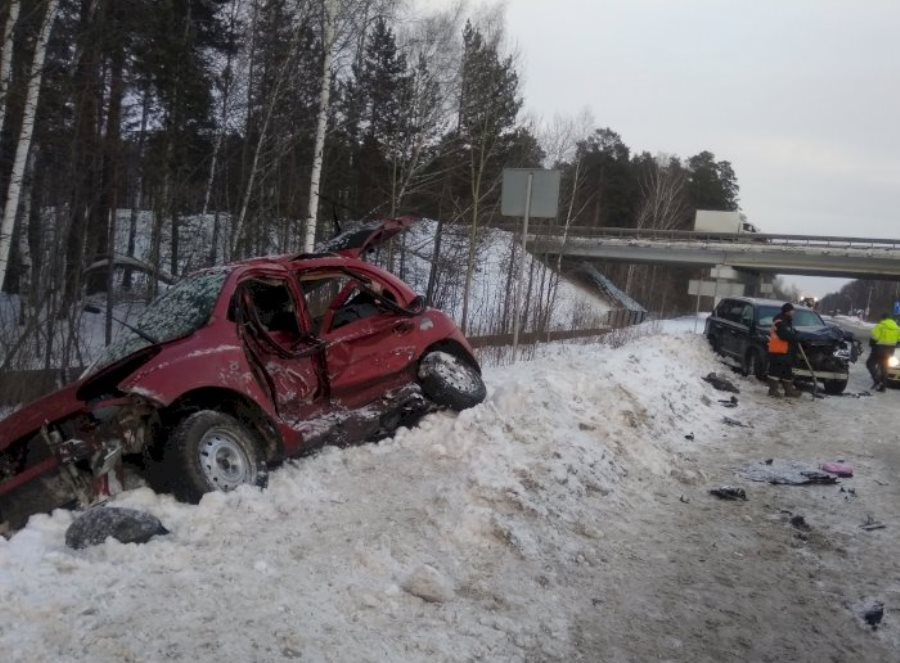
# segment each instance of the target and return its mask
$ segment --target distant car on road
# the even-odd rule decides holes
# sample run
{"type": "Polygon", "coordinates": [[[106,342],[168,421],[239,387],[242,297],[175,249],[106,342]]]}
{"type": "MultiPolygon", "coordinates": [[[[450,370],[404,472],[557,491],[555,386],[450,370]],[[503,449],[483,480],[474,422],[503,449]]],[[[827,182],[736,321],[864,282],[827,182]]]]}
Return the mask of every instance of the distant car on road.
{"type": "Polygon", "coordinates": [[[198,501],[205,492],[234,489],[243,484],[264,485],[270,465],[325,443],[348,444],[384,436],[435,408],[464,409],[483,401],[486,393],[479,365],[467,340],[447,315],[429,307],[401,280],[359,258],[366,250],[403,230],[411,218],[374,223],[335,238],[322,253],[253,259],[192,274],[161,295],[105,353],[81,380],[10,415],[0,426],[0,524],[16,530],[32,515],[66,505],[87,506],[121,489],[123,456],[141,459],[150,485],[186,501],[198,501]]]}
{"type": "MultiPolygon", "coordinates": [[[[767,372],[768,340],[773,318],[780,312],[783,301],[749,298],[728,298],[722,300],[706,321],[705,334],[713,349],[745,374],[765,379],[767,372]]],[[[807,308],[795,307],[794,323],[803,348],[818,379],[823,382],[826,393],[841,394],[845,390],[849,377],[849,363],[854,359],[852,342],[847,339],[843,331],[825,323],[817,312],[807,308]]],[[[794,379],[800,381],[812,381],[811,376],[802,358],[798,356],[793,368],[794,379]]]]}

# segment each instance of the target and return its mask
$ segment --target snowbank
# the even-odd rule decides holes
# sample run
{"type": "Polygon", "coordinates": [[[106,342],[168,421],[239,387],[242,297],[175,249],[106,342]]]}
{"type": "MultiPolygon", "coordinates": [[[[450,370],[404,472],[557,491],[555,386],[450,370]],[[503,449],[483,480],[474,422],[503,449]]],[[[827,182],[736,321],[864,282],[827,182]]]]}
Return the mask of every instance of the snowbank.
{"type": "Polygon", "coordinates": [[[28,527],[0,545],[0,647],[4,661],[239,660],[375,661],[570,660],[577,649],[576,620],[592,606],[582,578],[603,568],[595,544],[628,504],[643,498],[644,480],[696,482],[687,433],[717,434],[722,413],[711,403],[717,394],[698,378],[717,367],[701,336],[682,334],[648,337],[616,349],[594,345],[547,345],[537,360],[486,372],[490,395],[484,404],[459,415],[433,414],[414,430],[402,430],[390,441],[346,449],[329,448],[274,472],[268,490],[207,495],[198,507],[183,505],[143,488],[124,493],[114,502],[154,513],[172,533],[143,545],[107,543],[77,553],[64,547],[64,533],[73,515],[64,511],[32,518],[28,527]]]}

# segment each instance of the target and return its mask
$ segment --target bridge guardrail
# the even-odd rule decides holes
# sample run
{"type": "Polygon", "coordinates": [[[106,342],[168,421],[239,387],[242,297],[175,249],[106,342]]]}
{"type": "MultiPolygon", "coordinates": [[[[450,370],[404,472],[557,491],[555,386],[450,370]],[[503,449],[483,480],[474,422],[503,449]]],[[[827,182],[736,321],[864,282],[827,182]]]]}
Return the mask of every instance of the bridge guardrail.
{"type": "MultiPolygon", "coordinates": [[[[555,237],[562,238],[564,234],[569,239],[640,239],[662,241],[688,241],[713,243],[746,244],[764,244],[786,246],[799,246],[888,250],[900,250],[900,239],[886,238],[873,238],[757,233],[714,233],[685,230],[668,230],[629,228],[572,226],[567,230],[561,225],[537,225],[529,228],[529,234],[538,237],[555,237]]],[[[513,232],[520,232],[521,228],[519,224],[502,223],[491,226],[513,232]]]]}

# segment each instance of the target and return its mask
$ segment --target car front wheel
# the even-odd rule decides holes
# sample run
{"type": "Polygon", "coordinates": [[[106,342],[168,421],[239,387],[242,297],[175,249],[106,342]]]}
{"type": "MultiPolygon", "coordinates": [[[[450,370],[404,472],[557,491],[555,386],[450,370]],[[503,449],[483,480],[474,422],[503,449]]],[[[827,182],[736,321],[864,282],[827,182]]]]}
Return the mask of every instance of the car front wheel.
{"type": "Polygon", "coordinates": [[[229,415],[214,410],[201,410],[185,417],[172,429],[162,453],[162,459],[155,473],[164,481],[164,487],[180,500],[195,503],[206,493],[216,491],[230,491],[244,484],[264,487],[267,482],[267,468],[263,446],[256,432],[229,415]]]}
{"type": "Polygon", "coordinates": [[[438,351],[433,351],[424,356],[420,362],[418,376],[423,391],[426,397],[438,406],[458,411],[473,407],[483,401],[486,396],[486,388],[478,369],[470,363],[450,353],[438,351]]]}
{"type": "Polygon", "coordinates": [[[834,395],[839,395],[843,393],[847,386],[848,382],[847,378],[842,380],[828,380],[824,381],[824,389],[827,394],[834,395]]]}

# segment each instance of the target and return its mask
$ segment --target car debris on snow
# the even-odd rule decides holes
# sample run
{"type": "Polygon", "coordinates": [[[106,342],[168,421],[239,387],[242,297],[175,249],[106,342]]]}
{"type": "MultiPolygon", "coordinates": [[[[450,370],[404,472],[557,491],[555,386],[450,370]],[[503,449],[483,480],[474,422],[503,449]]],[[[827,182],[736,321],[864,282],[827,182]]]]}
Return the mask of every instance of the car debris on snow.
{"type": "Polygon", "coordinates": [[[870,514],[867,514],[866,520],[860,525],[860,528],[866,531],[870,531],[882,529],[886,529],[886,525],[880,522],[876,521],[874,517],[870,514]]]}
{"type": "Polygon", "coordinates": [[[853,476],[854,470],[853,466],[842,461],[835,462],[829,462],[821,465],[821,469],[825,472],[835,475],[839,477],[848,478],[853,476]]]}
{"type": "Polygon", "coordinates": [[[741,391],[729,379],[714,372],[711,372],[702,379],[713,386],[716,390],[721,391],[738,394],[741,391]]]}
{"type": "Polygon", "coordinates": [[[808,465],[793,461],[779,462],[768,460],[761,463],[755,463],[741,469],[738,474],[752,481],[770,483],[776,485],[786,485],[835,484],[839,481],[836,476],[821,471],[808,465]]]}
{"type": "Polygon", "coordinates": [[[884,617],[885,609],[883,601],[872,599],[867,599],[849,607],[862,621],[874,631],[878,629],[884,617]]]}
{"type": "Polygon", "coordinates": [[[732,427],[747,428],[752,428],[751,424],[744,423],[738,420],[725,416],[722,421],[727,425],[732,427]]]}
{"type": "Polygon", "coordinates": [[[732,501],[741,500],[746,501],[747,499],[746,491],[742,488],[730,486],[724,486],[708,490],[710,494],[720,499],[732,501]]]}
{"type": "Polygon", "coordinates": [[[804,516],[797,514],[791,517],[789,521],[790,525],[796,529],[805,532],[809,532],[812,528],[807,522],[804,516]]]}
{"type": "Polygon", "coordinates": [[[100,505],[90,509],[78,516],[68,528],[65,535],[66,545],[74,549],[81,549],[103,543],[109,536],[123,543],[145,543],[155,536],[168,534],[169,532],[156,517],[148,513],[129,508],[111,507],[100,505]]]}

